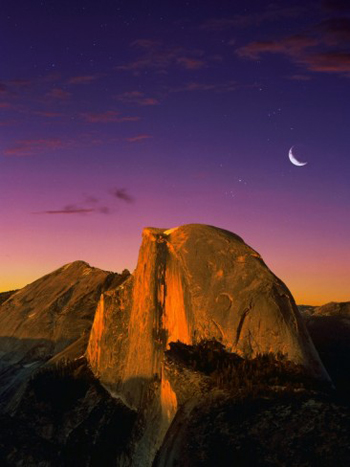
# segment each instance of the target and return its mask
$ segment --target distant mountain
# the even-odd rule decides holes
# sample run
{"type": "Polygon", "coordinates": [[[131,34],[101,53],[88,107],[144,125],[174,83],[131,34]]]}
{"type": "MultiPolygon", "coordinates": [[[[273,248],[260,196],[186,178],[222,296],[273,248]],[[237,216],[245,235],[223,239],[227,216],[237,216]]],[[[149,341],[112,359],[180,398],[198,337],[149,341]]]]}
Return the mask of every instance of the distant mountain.
{"type": "Polygon", "coordinates": [[[350,301],[348,302],[331,302],[319,307],[316,307],[314,311],[318,316],[336,316],[340,317],[349,318],[350,320],[350,301]]]}
{"type": "Polygon", "coordinates": [[[304,314],[304,313],[311,314],[313,313],[316,307],[311,305],[298,305],[298,308],[301,313],[304,314]]]}
{"type": "Polygon", "coordinates": [[[319,307],[315,307],[311,314],[305,314],[304,317],[308,330],[323,361],[337,388],[343,395],[350,394],[350,302],[331,302],[319,307]]]}
{"type": "Polygon", "coordinates": [[[96,306],[102,292],[121,283],[126,277],[117,274],[104,271],[91,267],[83,261],[77,261],[66,265],[19,290],[9,296],[0,307],[0,406],[6,404],[10,396],[28,377],[35,370],[48,360],[62,351],[76,341],[85,337],[84,353],[96,306]]]}

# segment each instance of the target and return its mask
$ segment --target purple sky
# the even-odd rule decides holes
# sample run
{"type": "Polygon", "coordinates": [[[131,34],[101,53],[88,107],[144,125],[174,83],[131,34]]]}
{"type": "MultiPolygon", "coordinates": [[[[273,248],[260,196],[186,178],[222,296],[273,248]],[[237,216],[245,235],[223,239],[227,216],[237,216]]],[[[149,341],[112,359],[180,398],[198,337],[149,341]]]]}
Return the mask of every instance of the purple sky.
{"type": "Polygon", "coordinates": [[[2,5],[0,21],[1,62],[0,75],[0,291],[21,286],[66,263],[80,258],[95,266],[116,271],[135,268],[143,226],[169,227],[194,222],[212,224],[235,232],[262,254],[267,264],[288,285],[299,303],[350,300],[349,282],[350,270],[350,129],[350,5],[348,1],[243,2],[221,1],[157,2],[19,0],[2,5]],[[297,158],[308,163],[305,167],[293,167],[287,156],[291,146],[297,158]]]}

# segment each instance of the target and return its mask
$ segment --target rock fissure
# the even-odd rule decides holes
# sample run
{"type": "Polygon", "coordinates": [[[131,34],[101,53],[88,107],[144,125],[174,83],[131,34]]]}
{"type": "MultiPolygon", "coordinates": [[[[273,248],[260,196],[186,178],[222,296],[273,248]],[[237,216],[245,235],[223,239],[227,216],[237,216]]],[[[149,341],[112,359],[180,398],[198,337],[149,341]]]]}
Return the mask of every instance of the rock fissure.
{"type": "Polygon", "coordinates": [[[245,319],[249,312],[250,308],[246,308],[243,312],[240,318],[239,323],[237,327],[235,345],[237,346],[238,343],[240,338],[243,326],[245,319]]]}

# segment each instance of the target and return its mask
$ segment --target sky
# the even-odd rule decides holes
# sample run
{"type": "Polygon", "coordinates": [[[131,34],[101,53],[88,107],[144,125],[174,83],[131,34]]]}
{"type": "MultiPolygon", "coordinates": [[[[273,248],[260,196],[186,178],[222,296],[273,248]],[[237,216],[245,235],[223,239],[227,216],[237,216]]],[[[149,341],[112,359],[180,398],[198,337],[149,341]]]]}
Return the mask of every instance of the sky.
{"type": "Polygon", "coordinates": [[[19,0],[2,2],[0,29],[0,291],[19,288],[69,262],[82,259],[99,268],[118,272],[135,269],[143,228],[148,226],[169,228],[188,223],[205,223],[233,231],[260,253],[271,270],[286,283],[298,303],[311,304],[350,300],[350,128],[350,3],[346,1],[190,1],[56,1],[19,0]],[[308,163],[300,168],[292,164],[288,157],[290,147],[297,160],[308,163]]]}

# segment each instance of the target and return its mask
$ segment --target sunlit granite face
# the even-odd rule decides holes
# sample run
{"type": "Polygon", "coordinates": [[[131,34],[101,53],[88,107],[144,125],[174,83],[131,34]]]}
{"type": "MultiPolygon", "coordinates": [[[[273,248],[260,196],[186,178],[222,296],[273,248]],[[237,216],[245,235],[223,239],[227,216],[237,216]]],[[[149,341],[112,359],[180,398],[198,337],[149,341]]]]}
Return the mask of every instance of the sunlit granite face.
{"type": "Polygon", "coordinates": [[[137,267],[133,275],[116,290],[105,294],[100,300],[90,338],[87,355],[93,370],[110,391],[118,395],[131,407],[142,410],[152,397],[153,413],[159,413],[149,424],[149,432],[144,449],[155,452],[177,410],[177,397],[163,369],[164,351],[169,347],[169,343],[178,341],[188,344],[196,344],[203,340],[215,339],[223,343],[227,349],[244,357],[252,357],[259,353],[270,352],[286,354],[290,360],[302,364],[309,373],[322,379],[328,378],[299,314],[293,298],[287,288],[267,267],[258,253],[251,248],[237,235],[211,226],[193,224],[167,230],[152,228],[144,229],[137,267]]]}

